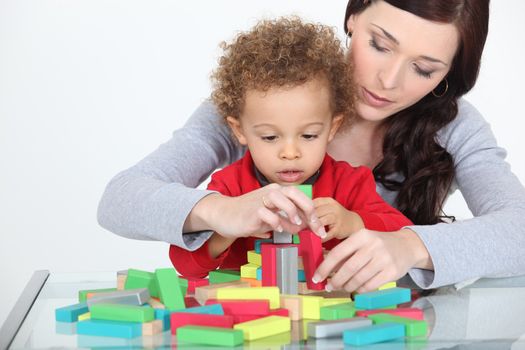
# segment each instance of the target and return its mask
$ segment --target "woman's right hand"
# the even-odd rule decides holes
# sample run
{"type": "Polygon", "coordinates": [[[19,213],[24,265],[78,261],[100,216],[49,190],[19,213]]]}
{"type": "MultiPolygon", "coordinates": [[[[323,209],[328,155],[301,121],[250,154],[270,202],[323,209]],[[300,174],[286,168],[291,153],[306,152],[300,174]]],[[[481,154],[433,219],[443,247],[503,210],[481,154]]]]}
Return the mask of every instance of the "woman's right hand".
{"type": "Polygon", "coordinates": [[[314,202],[294,186],[282,186],[274,183],[237,197],[229,197],[218,194],[210,194],[199,201],[195,206],[190,214],[184,227],[185,231],[213,230],[228,238],[235,238],[252,236],[262,238],[269,238],[268,231],[283,231],[295,233],[305,228],[309,228],[322,238],[326,236],[325,230],[315,213],[314,202]]]}

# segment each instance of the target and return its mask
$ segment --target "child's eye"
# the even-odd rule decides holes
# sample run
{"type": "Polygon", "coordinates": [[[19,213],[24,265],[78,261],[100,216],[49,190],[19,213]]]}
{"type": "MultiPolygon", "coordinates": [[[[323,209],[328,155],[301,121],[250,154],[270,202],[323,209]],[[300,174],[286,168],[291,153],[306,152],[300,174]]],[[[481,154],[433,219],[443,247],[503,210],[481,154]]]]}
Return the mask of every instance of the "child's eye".
{"type": "Polygon", "coordinates": [[[269,135],[271,136],[261,136],[261,138],[263,141],[272,142],[270,141],[275,141],[277,138],[277,136],[273,135],[269,135]]]}
{"type": "Polygon", "coordinates": [[[303,134],[302,137],[306,140],[313,140],[317,138],[319,136],[315,134],[303,134]]]}

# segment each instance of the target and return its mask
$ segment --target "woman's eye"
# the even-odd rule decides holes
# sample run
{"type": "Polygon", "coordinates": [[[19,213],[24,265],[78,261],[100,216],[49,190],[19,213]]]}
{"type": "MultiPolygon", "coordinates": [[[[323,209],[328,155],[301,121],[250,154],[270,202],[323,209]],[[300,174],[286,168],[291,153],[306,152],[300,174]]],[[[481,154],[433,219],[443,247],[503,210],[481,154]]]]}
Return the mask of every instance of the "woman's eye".
{"type": "Polygon", "coordinates": [[[372,40],[369,40],[369,45],[375,49],[380,52],[387,52],[388,50],[389,49],[379,46],[379,45],[374,39],[370,39],[372,40]]]}
{"type": "Polygon", "coordinates": [[[417,74],[425,78],[430,79],[432,76],[433,71],[426,71],[422,69],[416,65],[415,66],[415,70],[417,74]]]}
{"type": "Polygon", "coordinates": [[[312,140],[317,138],[318,136],[319,135],[311,134],[303,134],[302,137],[306,140],[312,140]]]}
{"type": "Polygon", "coordinates": [[[273,141],[277,139],[277,136],[273,135],[269,136],[261,136],[261,138],[263,141],[267,141],[269,142],[273,141]]]}

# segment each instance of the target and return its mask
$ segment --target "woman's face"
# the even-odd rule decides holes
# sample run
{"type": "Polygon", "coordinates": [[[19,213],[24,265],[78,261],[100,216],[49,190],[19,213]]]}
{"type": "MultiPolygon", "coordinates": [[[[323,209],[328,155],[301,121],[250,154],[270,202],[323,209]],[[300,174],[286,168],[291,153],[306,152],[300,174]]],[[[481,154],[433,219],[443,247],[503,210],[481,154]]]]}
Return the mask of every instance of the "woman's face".
{"type": "MultiPolygon", "coordinates": [[[[458,44],[458,33],[455,25],[431,22],[399,9],[383,1],[376,1],[362,12],[349,18],[347,26],[352,34],[350,52],[355,68],[354,78],[357,85],[358,96],[357,109],[361,118],[370,121],[380,121],[414,104],[434,89],[444,78],[450,69],[458,44]]],[[[445,84],[441,84],[435,94],[443,93],[445,84]]]]}

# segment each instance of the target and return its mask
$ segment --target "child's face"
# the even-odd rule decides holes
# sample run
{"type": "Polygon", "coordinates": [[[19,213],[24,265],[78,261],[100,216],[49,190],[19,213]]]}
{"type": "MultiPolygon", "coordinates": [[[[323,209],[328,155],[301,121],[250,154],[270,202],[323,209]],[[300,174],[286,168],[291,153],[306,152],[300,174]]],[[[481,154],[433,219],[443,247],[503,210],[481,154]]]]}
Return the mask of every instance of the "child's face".
{"type": "Polygon", "coordinates": [[[257,169],[271,182],[284,185],[301,184],[314,174],[320,167],[324,158],[328,142],[332,140],[343,119],[341,115],[333,117],[330,105],[330,93],[327,84],[324,80],[317,79],[292,88],[273,88],[266,92],[251,90],[247,92],[243,111],[239,119],[228,116],[227,120],[239,142],[243,145],[248,146],[257,169]]]}

